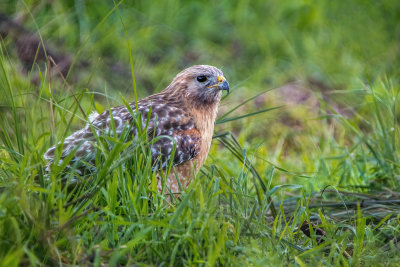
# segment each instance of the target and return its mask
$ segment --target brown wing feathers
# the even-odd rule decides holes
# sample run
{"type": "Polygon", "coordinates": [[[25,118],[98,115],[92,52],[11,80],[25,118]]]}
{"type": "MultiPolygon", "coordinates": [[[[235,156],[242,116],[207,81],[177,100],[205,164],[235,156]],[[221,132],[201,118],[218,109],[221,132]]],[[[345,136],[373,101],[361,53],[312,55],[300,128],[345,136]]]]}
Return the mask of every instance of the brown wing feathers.
{"type": "MultiPolygon", "coordinates": [[[[196,156],[199,150],[201,137],[199,133],[194,127],[194,123],[192,119],[177,108],[155,103],[150,104],[142,103],[138,105],[139,109],[142,113],[142,125],[145,125],[149,111],[150,117],[147,130],[151,141],[154,137],[161,137],[151,147],[152,160],[154,164],[154,169],[158,169],[160,162],[164,168],[168,162],[175,140],[176,148],[173,163],[175,165],[179,164],[196,156]],[[169,138],[159,136],[169,136],[169,138]],[[153,110],[150,111],[150,105],[153,110]]],[[[94,143],[95,139],[91,128],[88,123],[83,129],[76,132],[65,139],[61,159],[65,158],[77,148],[74,157],[74,161],[81,159],[88,161],[94,160],[94,143]]],[[[121,134],[127,123],[132,123],[132,117],[126,107],[122,106],[111,109],[117,135],[121,134]]],[[[110,134],[110,128],[111,118],[108,111],[96,116],[91,123],[96,132],[96,135],[110,134]]],[[[45,153],[45,159],[50,161],[54,159],[55,145],[45,153]]],[[[136,127],[132,127],[131,133],[133,137],[136,133],[136,127]]]]}

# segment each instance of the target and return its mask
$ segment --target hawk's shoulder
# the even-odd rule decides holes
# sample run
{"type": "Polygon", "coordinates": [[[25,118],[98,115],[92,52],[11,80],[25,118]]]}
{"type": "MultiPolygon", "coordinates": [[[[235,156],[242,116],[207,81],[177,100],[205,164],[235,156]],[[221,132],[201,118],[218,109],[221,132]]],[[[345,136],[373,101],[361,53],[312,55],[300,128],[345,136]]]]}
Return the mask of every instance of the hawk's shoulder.
{"type": "MultiPolygon", "coordinates": [[[[143,123],[148,118],[149,118],[147,131],[149,136],[149,139],[155,141],[151,146],[152,161],[155,163],[154,167],[157,168],[161,165],[164,169],[170,160],[175,146],[175,152],[172,161],[173,165],[175,166],[192,159],[196,157],[200,151],[201,139],[201,134],[195,126],[194,120],[185,108],[170,102],[153,101],[146,109],[139,109],[142,113],[143,123]]],[[[140,102],[137,106],[140,107],[140,102]]]]}

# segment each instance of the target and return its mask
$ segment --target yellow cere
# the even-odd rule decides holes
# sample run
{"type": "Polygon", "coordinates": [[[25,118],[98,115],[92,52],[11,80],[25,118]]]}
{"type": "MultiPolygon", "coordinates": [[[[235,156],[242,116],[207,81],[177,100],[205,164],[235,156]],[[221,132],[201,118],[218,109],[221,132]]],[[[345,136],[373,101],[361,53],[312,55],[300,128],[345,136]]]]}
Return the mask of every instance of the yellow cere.
{"type": "Polygon", "coordinates": [[[217,77],[218,83],[207,87],[208,88],[216,87],[221,83],[225,81],[225,78],[222,76],[220,75],[217,77]]]}

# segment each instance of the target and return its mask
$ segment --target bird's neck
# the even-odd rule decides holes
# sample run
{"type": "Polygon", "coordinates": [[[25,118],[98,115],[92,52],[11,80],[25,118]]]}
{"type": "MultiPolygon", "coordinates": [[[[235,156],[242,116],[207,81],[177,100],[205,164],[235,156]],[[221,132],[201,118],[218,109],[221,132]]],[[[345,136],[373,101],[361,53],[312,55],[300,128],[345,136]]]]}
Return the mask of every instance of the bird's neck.
{"type": "Polygon", "coordinates": [[[201,140],[202,144],[200,147],[200,151],[197,160],[198,170],[202,166],[207,157],[211,144],[214,131],[214,126],[218,108],[218,102],[214,104],[202,106],[201,108],[193,106],[189,113],[192,117],[194,121],[195,126],[201,135],[201,140]]]}
{"type": "Polygon", "coordinates": [[[193,117],[196,128],[201,132],[205,134],[210,133],[212,136],[214,128],[214,124],[216,119],[218,108],[218,103],[211,103],[213,104],[201,105],[196,105],[190,104],[186,107],[189,111],[189,112],[193,117]]]}
{"type": "MultiPolygon", "coordinates": [[[[210,136],[212,138],[214,127],[215,120],[217,115],[219,101],[219,97],[216,101],[210,103],[208,102],[200,102],[186,97],[180,94],[175,91],[169,90],[168,91],[169,87],[159,94],[165,99],[166,102],[185,110],[193,119],[196,127],[203,135],[210,136]]],[[[211,142],[211,138],[209,141],[211,142]]]]}

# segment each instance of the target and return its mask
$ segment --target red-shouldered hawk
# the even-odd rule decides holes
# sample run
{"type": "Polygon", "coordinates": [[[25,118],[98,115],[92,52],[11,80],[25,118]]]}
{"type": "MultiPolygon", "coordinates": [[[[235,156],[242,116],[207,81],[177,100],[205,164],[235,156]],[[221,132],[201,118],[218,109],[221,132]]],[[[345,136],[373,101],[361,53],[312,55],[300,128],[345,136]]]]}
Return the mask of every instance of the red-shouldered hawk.
{"type": "MultiPolygon", "coordinates": [[[[222,71],[215,67],[206,65],[195,65],[184,70],[177,75],[169,86],[159,93],[147,97],[138,101],[137,109],[142,113],[142,120],[144,124],[150,111],[150,118],[148,124],[147,133],[150,140],[160,136],[170,136],[162,138],[151,145],[151,153],[154,170],[166,167],[169,161],[174,143],[176,141],[176,150],[172,161],[182,187],[186,188],[193,177],[193,174],[199,171],[207,156],[210,148],[218,106],[221,98],[221,91],[226,90],[229,94],[229,85],[223,75],[222,71]]],[[[94,161],[95,153],[94,143],[96,140],[92,130],[93,128],[97,136],[110,134],[111,111],[117,134],[121,134],[128,124],[132,128],[130,133],[133,138],[137,133],[132,116],[126,106],[117,106],[100,114],[94,113],[89,116],[89,123],[82,129],[74,133],[65,139],[63,145],[61,160],[75,152],[72,162],[83,160],[87,162],[94,161]]],[[[180,193],[175,172],[172,170],[166,182],[172,193],[180,193]]],[[[51,164],[57,146],[53,146],[44,154],[44,158],[51,164]]],[[[158,189],[161,193],[162,181],[158,178],[158,189]]],[[[134,102],[129,104],[135,113],[136,107],[134,102]]]]}

